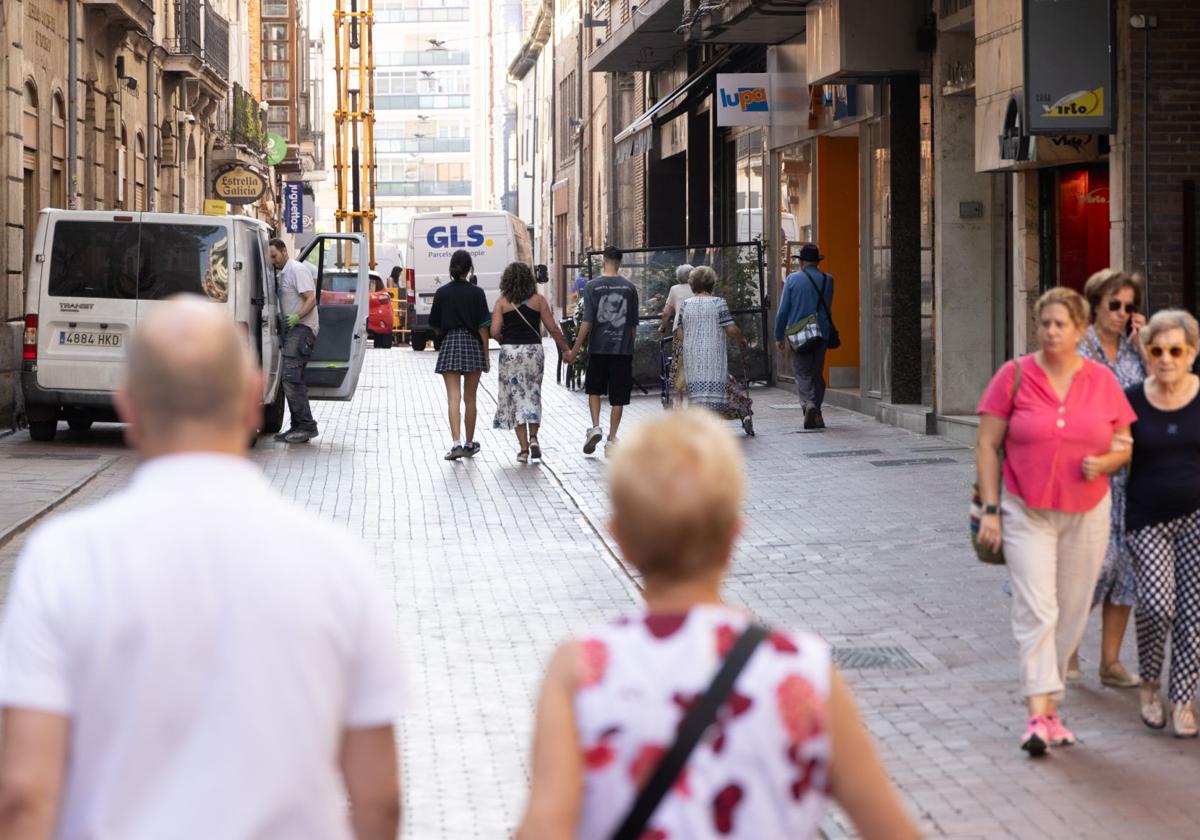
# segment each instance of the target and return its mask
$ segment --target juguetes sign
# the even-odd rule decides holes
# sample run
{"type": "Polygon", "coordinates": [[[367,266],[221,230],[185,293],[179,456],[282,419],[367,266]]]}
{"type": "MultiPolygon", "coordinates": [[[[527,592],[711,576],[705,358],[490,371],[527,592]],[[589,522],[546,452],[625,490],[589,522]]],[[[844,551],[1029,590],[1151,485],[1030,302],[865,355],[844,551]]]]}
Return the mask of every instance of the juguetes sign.
{"type": "Polygon", "coordinates": [[[264,176],[242,164],[230,164],[219,169],[213,179],[213,196],[231,204],[240,205],[251,203],[257,200],[266,192],[267,182],[264,176]]]}
{"type": "Polygon", "coordinates": [[[1024,0],[1025,129],[1029,134],[1110,134],[1116,131],[1115,108],[1115,66],[1113,56],[1113,17],[1111,0],[1024,0]]]}

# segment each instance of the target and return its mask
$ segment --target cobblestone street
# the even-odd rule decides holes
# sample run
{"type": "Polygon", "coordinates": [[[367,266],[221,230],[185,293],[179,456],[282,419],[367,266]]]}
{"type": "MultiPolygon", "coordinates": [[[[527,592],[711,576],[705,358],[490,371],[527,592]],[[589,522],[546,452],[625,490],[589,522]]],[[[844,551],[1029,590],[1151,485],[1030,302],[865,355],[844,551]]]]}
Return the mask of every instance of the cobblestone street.
{"type": "MultiPolygon", "coordinates": [[[[1016,747],[1024,717],[1001,570],[977,563],[966,538],[967,495],[974,471],[972,450],[941,438],[918,436],[845,411],[826,409],[827,431],[804,433],[795,397],[777,388],[754,390],[756,437],[743,439],[750,475],[746,526],[727,594],[768,623],[813,629],[834,644],[894,778],[929,837],[1194,837],[1200,820],[1200,744],[1149,731],[1139,722],[1135,692],[1102,688],[1097,677],[1098,616],[1082,648],[1085,678],[1068,694],[1063,715],[1082,743],[1033,763],[1016,747]]],[[[542,465],[518,466],[513,434],[491,430],[496,374],[485,377],[480,400],[480,456],[448,464],[444,395],[432,352],[372,351],[353,403],[313,403],[322,436],[307,446],[287,447],[264,437],[251,456],[284,495],[358,536],[375,561],[380,586],[392,594],[412,688],[401,726],[407,838],[496,838],[510,835],[523,807],[534,699],[543,666],[556,641],[639,605],[636,578],[622,564],[607,534],[602,457],[581,454],[587,398],[554,385],[553,364],[547,364],[542,465]]],[[[66,507],[89,503],[120,487],[134,466],[117,426],[104,425],[83,436],[62,431],[54,444],[32,444],[24,431],[0,440],[0,482],[17,482],[66,507]]],[[[662,411],[656,393],[636,399],[626,414],[627,428],[662,411]]],[[[25,531],[0,547],[0,584],[5,587],[25,531]]],[[[847,826],[833,813],[824,826],[829,837],[845,836],[847,826]]],[[[1131,625],[1123,661],[1136,666],[1131,625]]]]}

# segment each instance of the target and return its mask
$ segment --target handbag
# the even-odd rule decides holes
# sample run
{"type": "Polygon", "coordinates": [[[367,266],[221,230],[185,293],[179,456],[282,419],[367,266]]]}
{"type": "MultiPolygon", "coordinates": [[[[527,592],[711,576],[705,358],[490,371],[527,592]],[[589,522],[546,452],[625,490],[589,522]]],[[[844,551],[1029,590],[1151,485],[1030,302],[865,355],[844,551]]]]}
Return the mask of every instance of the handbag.
{"type": "MultiPolygon", "coordinates": [[[[979,482],[974,482],[972,490],[971,502],[969,510],[969,520],[971,543],[978,560],[991,565],[1005,565],[1005,559],[1002,547],[996,550],[982,544],[978,538],[978,534],[983,513],[983,507],[979,482]]],[[[1021,384],[1022,376],[1022,369],[1019,359],[1013,361],[1014,369],[1014,380],[1009,401],[1015,405],[1015,400],[1021,384]]]]}
{"type": "Polygon", "coordinates": [[[692,707],[678,728],[675,740],[667,751],[614,834],[611,840],[636,840],[640,838],[658,806],[682,771],[690,755],[707,729],[715,720],[719,709],[731,693],[737,678],[761,641],[767,637],[769,631],[761,625],[751,623],[737,640],[701,698],[692,707]]]}

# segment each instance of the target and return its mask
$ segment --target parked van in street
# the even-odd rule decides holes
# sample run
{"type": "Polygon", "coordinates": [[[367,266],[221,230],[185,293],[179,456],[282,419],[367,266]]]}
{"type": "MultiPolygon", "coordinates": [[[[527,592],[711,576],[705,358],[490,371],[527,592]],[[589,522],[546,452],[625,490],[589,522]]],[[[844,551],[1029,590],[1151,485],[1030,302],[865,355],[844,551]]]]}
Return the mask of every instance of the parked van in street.
{"type": "Polygon", "coordinates": [[[528,229],[520,219],[504,211],[423,212],[414,216],[410,226],[405,265],[413,274],[415,297],[411,331],[411,344],[414,350],[423,350],[433,337],[428,320],[435,292],[442,283],[449,282],[449,261],[455,250],[464,249],[471,253],[475,268],[475,282],[486,292],[489,308],[494,305],[499,295],[499,284],[504,268],[512,262],[524,262],[532,267],[532,247],[528,229]]]}
{"type": "MultiPolygon", "coordinates": [[[[244,328],[264,372],[262,433],[274,433],[282,427],[285,406],[281,383],[281,323],[275,274],[267,258],[269,228],[262,222],[248,217],[46,209],[39,216],[28,275],[21,383],[31,438],[41,441],[52,440],[62,419],[74,430],[87,430],[93,422],[116,420],[112,394],[123,377],[126,346],[135,325],[163,300],[181,292],[201,295],[226,308],[244,328]]],[[[362,234],[320,234],[300,256],[319,277],[353,264],[361,291],[353,304],[320,303],[321,330],[305,375],[313,399],[349,399],[353,394],[366,345],[367,273],[362,234]]]]}

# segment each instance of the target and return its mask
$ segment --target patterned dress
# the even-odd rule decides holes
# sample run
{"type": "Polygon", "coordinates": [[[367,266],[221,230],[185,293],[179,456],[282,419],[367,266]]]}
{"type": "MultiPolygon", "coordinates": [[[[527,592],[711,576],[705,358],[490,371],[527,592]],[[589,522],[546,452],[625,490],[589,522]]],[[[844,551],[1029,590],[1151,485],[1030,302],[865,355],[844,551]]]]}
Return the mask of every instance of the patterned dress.
{"type": "Polygon", "coordinates": [[[545,360],[543,347],[539,344],[504,344],[501,349],[499,361],[499,390],[493,428],[510,430],[527,423],[540,423],[542,410],[541,401],[541,391],[545,360]]]}
{"type": "Polygon", "coordinates": [[[700,295],[684,301],[681,308],[681,323],[683,331],[683,360],[688,399],[690,404],[724,412],[728,405],[727,388],[727,362],[726,335],[723,328],[735,322],[724,298],[700,295]]]}
{"type": "MultiPolygon", "coordinates": [[[[827,804],[832,739],[825,723],[831,675],[830,648],[816,636],[775,632],[758,646],[703,741],[697,746],[672,789],[662,801],[643,836],[663,840],[703,840],[707,838],[815,838],[827,804]]],[[[602,628],[580,641],[581,663],[574,709],[585,762],[584,803],[576,837],[585,840],[609,839],[631,806],[639,789],[667,750],[684,715],[709,684],[721,661],[748,623],[745,613],[726,607],[705,604],[682,615],[637,615],[602,628]]]]}
{"type": "MultiPolygon", "coordinates": [[[[1127,546],[1124,524],[1128,470],[1123,469],[1110,477],[1112,505],[1110,539],[1101,573],[1093,598],[1093,606],[1108,601],[1118,606],[1136,606],[1137,583],[1132,556],[1127,546]]],[[[1116,361],[1110,361],[1104,352],[1093,325],[1079,346],[1080,354],[1109,368],[1115,375],[1122,390],[1142,383],[1146,374],[1141,357],[1133,343],[1123,335],[1119,339],[1116,361]]]]}

